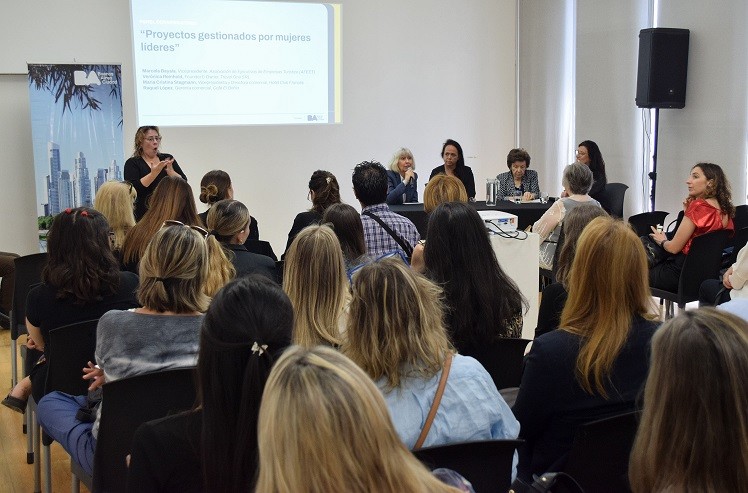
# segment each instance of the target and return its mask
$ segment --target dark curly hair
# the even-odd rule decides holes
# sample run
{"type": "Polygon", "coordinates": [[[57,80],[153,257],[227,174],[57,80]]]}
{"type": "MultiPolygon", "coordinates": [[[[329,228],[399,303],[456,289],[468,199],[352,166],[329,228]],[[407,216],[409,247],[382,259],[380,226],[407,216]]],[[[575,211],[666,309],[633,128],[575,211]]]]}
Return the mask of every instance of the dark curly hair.
{"type": "Polygon", "coordinates": [[[731,188],[729,182],[720,166],[712,163],[701,162],[693,166],[691,170],[697,167],[700,168],[708,180],[713,181],[712,185],[707,187],[705,198],[714,198],[718,201],[721,211],[731,217],[735,217],[735,208],[732,203],[731,194],[731,188]]]}

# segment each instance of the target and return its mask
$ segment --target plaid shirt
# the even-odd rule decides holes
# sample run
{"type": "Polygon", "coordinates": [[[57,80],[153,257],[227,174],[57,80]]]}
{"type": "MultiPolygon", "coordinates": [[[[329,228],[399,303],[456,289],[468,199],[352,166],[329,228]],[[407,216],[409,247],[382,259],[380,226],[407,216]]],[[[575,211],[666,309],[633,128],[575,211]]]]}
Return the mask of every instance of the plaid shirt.
{"type": "Polygon", "coordinates": [[[377,222],[372,218],[362,213],[369,211],[376,215],[394,231],[399,234],[402,238],[414,248],[421,237],[414,224],[408,219],[398,214],[391,212],[388,206],[384,203],[375,205],[363,207],[361,218],[363,226],[367,252],[372,258],[394,250],[404,251],[387,231],[377,222]]]}

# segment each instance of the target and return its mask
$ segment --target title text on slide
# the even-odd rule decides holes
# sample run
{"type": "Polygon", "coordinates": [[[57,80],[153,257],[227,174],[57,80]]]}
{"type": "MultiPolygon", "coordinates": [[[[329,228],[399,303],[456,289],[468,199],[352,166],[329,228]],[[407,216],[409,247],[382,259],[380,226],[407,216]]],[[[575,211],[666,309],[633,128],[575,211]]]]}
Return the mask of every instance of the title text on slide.
{"type": "MultiPolygon", "coordinates": [[[[139,32],[148,40],[161,40],[165,41],[172,40],[215,41],[255,41],[259,43],[266,42],[311,42],[311,36],[304,34],[281,34],[269,33],[271,34],[239,33],[225,33],[220,31],[210,32],[166,31],[142,30],[139,32]]],[[[140,42],[141,51],[175,51],[179,44],[157,44],[140,42]]]]}

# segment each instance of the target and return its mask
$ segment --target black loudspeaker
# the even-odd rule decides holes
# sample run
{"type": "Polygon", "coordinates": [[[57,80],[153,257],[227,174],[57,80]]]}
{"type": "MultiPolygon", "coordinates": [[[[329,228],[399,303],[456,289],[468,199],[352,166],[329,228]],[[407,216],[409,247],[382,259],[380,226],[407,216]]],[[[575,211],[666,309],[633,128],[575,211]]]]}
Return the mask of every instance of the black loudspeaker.
{"type": "Polygon", "coordinates": [[[641,30],[639,36],[639,49],[636,106],[643,108],[681,108],[685,107],[689,41],[690,30],[686,29],[666,28],[651,28],[641,30]]]}

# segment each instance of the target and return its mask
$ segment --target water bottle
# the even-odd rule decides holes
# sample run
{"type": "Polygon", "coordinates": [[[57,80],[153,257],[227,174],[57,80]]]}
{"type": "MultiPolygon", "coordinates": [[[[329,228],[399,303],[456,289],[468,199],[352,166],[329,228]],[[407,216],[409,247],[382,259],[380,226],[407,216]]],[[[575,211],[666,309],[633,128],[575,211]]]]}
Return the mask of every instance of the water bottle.
{"type": "Polygon", "coordinates": [[[486,179],[486,206],[494,206],[496,205],[498,189],[498,180],[494,179],[486,179]]]}

